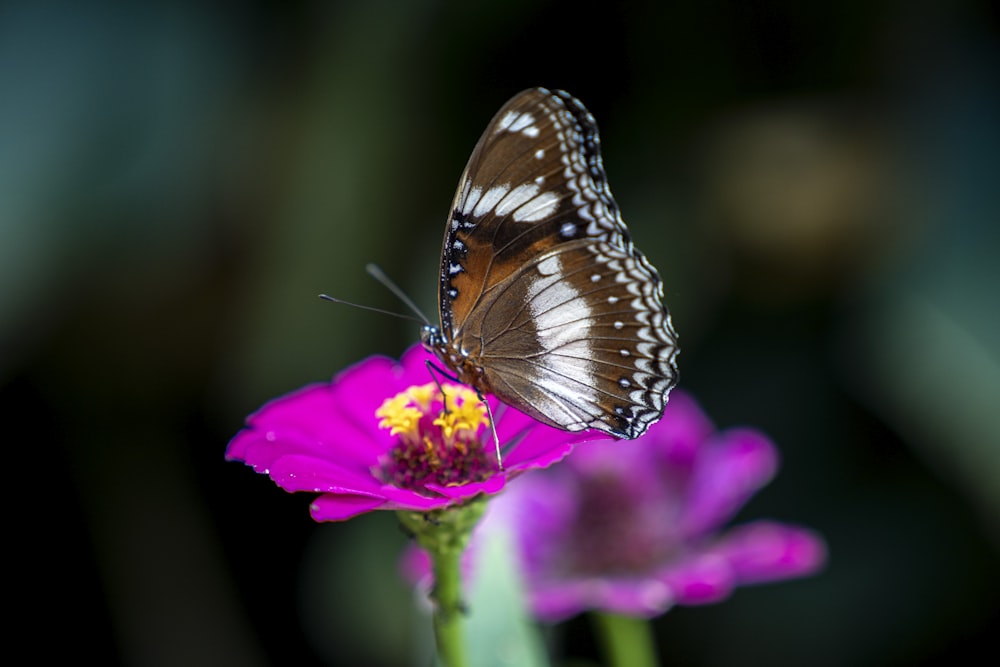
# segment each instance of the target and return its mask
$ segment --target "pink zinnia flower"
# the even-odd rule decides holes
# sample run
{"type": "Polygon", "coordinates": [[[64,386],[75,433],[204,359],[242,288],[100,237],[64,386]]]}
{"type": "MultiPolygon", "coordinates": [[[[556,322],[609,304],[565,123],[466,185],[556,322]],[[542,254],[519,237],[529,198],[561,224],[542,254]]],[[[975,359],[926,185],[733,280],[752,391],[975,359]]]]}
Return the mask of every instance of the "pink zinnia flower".
{"type": "Polygon", "coordinates": [[[539,424],[526,415],[490,400],[503,453],[503,468],[500,472],[485,407],[470,388],[447,382],[440,384],[447,396],[447,412],[439,387],[429,374],[425,363],[434,358],[418,344],[406,351],[400,362],[381,356],[371,357],[338,374],[332,382],[310,385],[269,402],[247,419],[247,426],[228,443],[226,459],[245,462],[289,492],[301,491],[322,494],[311,504],[311,514],[316,521],[340,521],[374,509],[428,511],[456,504],[481,494],[495,494],[504,488],[507,480],[533,468],[546,467],[566,456],[575,444],[589,437],[582,433],[571,434],[539,424]]]}
{"type": "MultiPolygon", "coordinates": [[[[578,445],[571,456],[556,467],[523,476],[491,504],[478,533],[502,525],[514,535],[529,603],[536,617],[553,623],[589,609],[641,617],[656,616],[673,606],[715,603],[729,596],[738,585],[775,581],[814,573],[827,558],[823,540],[810,530],[771,521],[756,521],[724,531],[721,527],[777,472],[778,452],[766,436],[748,428],[717,432],[693,399],[682,391],[674,390],[662,419],[637,441],[600,440],[578,445]]],[[[404,557],[403,574],[426,585],[429,574],[425,555],[414,550],[404,557]]]]}

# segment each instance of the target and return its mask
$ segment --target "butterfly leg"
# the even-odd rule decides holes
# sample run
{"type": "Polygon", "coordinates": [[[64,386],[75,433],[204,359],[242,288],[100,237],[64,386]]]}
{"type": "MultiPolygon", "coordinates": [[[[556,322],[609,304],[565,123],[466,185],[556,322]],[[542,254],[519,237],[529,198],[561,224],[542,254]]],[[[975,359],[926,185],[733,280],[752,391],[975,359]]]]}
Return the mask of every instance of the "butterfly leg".
{"type": "MultiPolygon", "coordinates": [[[[447,404],[447,396],[435,372],[443,377],[460,384],[464,384],[460,380],[439,367],[429,360],[425,362],[429,373],[433,379],[442,395],[445,414],[449,411],[447,404]]],[[[502,472],[503,468],[499,438],[496,430],[494,417],[490,405],[482,393],[476,388],[476,393],[478,398],[485,406],[487,410],[491,431],[495,446],[496,455],[499,471],[502,472]]]]}
{"type": "Polygon", "coordinates": [[[442,401],[445,415],[450,412],[447,403],[447,396],[440,381],[435,373],[435,371],[442,376],[450,380],[459,384],[462,384],[460,380],[445,371],[429,360],[425,362],[428,371],[442,396],[442,401]]]}
{"type": "Polygon", "coordinates": [[[503,472],[503,467],[499,440],[495,425],[494,417],[490,405],[481,392],[477,388],[476,392],[479,399],[486,407],[489,419],[492,435],[494,442],[499,472],[503,472]]]}

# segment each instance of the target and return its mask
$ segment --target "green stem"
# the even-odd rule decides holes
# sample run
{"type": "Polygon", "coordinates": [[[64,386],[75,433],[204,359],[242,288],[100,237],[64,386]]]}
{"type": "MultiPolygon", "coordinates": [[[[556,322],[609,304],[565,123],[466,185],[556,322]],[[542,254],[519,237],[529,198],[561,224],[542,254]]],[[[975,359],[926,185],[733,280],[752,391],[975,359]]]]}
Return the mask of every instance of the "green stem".
{"type": "Polygon", "coordinates": [[[486,506],[486,497],[479,496],[459,505],[427,512],[399,511],[397,515],[403,525],[429,554],[433,563],[434,585],[431,595],[434,606],[434,617],[433,622],[439,662],[444,667],[467,667],[468,663],[464,640],[463,623],[465,612],[462,596],[460,561],[473,529],[482,516],[486,506]]]}
{"type": "Polygon", "coordinates": [[[655,645],[650,625],[645,619],[602,613],[592,613],[601,637],[608,663],[614,667],[656,667],[657,663],[655,645]]]}
{"type": "Polygon", "coordinates": [[[444,667],[464,667],[468,664],[463,633],[463,620],[464,612],[461,594],[460,561],[461,551],[445,550],[432,555],[435,581],[432,597],[435,603],[433,622],[439,660],[444,667]]]}

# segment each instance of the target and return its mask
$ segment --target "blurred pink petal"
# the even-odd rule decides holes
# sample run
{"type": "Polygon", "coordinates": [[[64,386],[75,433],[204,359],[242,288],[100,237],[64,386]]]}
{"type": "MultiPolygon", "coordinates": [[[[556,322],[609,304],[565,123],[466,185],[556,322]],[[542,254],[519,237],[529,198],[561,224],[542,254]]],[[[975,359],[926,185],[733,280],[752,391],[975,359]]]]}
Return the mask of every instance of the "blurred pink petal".
{"type": "Polygon", "coordinates": [[[814,573],[825,563],[827,556],[825,543],[815,532],[804,528],[768,521],[759,521],[734,528],[725,535],[714,548],[715,552],[725,557],[731,563],[740,584],[761,583],[814,573]]]}
{"type": "MultiPolygon", "coordinates": [[[[723,531],[723,526],[776,474],[779,455],[767,436],[748,428],[716,432],[693,398],[675,389],[662,419],[635,441],[598,440],[577,445],[562,464],[520,476],[490,507],[479,534],[500,528],[514,535],[527,596],[536,617],[552,623],[590,609],[642,617],[657,616],[676,604],[693,605],[716,603],[729,597],[738,585],[793,578],[814,573],[826,563],[824,542],[812,531],[774,522],[757,522],[723,531]]],[[[429,581],[429,570],[420,568],[420,560],[407,556],[409,581],[429,581]]]]}

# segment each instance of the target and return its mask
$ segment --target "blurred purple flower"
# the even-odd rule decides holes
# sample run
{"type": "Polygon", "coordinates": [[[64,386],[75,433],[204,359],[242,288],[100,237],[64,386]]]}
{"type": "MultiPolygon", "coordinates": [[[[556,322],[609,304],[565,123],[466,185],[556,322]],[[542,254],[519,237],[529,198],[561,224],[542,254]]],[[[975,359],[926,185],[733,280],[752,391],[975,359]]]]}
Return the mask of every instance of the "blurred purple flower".
{"type": "Polygon", "coordinates": [[[506,481],[530,469],[545,467],[565,457],[576,443],[588,438],[585,433],[568,433],[544,426],[518,411],[491,401],[498,436],[504,449],[503,472],[499,472],[485,407],[468,388],[444,382],[449,410],[443,415],[441,395],[424,362],[435,359],[416,344],[399,361],[375,355],[345,370],[328,383],[310,385],[273,400],[248,417],[247,426],[229,442],[226,460],[245,462],[289,492],[303,491],[321,494],[311,505],[311,516],[318,521],[340,521],[375,509],[428,511],[456,504],[480,494],[495,494],[504,488],[506,481]]]}
{"type": "MultiPolygon", "coordinates": [[[[720,528],[777,472],[778,453],[766,436],[748,428],[717,432],[693,399],[682,391],[674,390],[662,419],[637,441],[595,441],[580,445],[561,465],[522,477],[491,505],[479,533],[502,526],[514,535],[529,603],[536,617],[552,623],[589,609],[641,617],[658,616],[675,604],[692,605],[718,602],[729,596],[736,586],[792,578],[815,573],[827,560],[823,540],[811,530],[771,521],[755,521],[721,533],[720,528]]],[[[414,548],[404,556],[402,567],[406,578],[428,585],[429,570],[425,555],[414,548]]]]}

